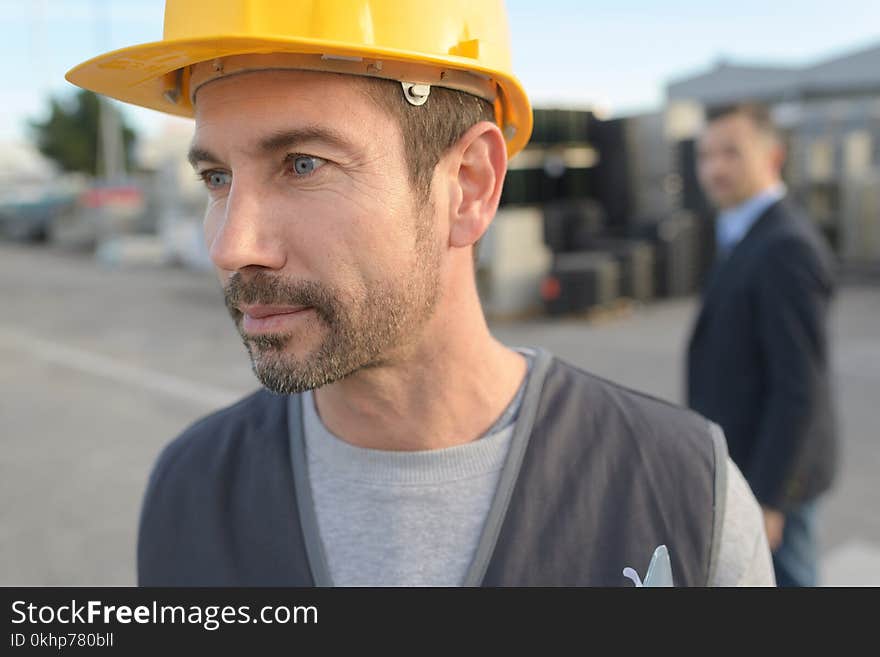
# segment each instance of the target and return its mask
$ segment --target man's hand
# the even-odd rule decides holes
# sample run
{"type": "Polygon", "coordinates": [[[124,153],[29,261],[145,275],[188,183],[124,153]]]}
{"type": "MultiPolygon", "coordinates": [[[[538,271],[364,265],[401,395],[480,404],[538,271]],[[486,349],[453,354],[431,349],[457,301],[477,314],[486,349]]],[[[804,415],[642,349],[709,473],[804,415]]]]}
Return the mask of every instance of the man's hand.
{"type": "Polygon", "coordinates": [[[782,542],[785,521],[785,517],[782,512],[766,507],[762,507],[764,517],[765,527],[771,552],[775,552],[780,546],[782,542]]]}

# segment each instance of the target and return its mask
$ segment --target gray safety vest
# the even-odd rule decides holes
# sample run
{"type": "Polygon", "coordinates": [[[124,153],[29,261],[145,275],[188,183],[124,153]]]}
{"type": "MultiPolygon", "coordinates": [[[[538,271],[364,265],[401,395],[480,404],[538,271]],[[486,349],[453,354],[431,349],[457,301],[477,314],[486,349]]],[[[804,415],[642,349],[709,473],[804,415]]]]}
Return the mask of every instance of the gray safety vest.
{"type": "MultiPolygon", "coordinates": [[[[539,350],[527,384],[510,449],[478,546],[464,583],[469,586],[632,586],[621,570],[630,566],[644,575],[655,547],[667,545],[676,586],[706,586],[716,568],[725,491],[726,447],[718,429],[698,415],[597,378],[539,350]]],[[[163,451],[151,475],[142,510],[138,546],[138,581],[143,586],[332,586],[321,544],[306,467],[300,396],[279,396],[263,390],[194,424],[163,451]]]]}

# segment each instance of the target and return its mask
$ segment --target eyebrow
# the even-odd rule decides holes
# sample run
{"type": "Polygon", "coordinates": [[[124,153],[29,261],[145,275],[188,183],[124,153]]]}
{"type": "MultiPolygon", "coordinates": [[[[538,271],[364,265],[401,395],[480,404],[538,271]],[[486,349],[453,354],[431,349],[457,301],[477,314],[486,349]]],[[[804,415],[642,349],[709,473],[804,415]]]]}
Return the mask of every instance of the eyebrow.
{"type": "Polygon", "coordinates": [[[354,147],[350,140],[341,133],[329,128],[321,126],[306,126],[306,127],[288,130],[282,130],[271,133],[260,141],[258,149],[265,153],[270,153],[309,142],[323,142],[335,148],[346,151],[351,151],[354,147]]]}
{"type": "MultiPolygon", "coordinates": [[[[332,129],[320,126],[307,126],[302,128],[274,131],[259,140],[256,151],[263,154],[269,154],[310,142],[322,142],[332,147],[349,153],[355,149],[351,141],[339,132],[332,129]]],[[[207,149],[194,143],[188,151],[187,159],[194,168],[198,162],[210,162],[218,163],[222,161],[207,149]]]]}
{"type": "Polygon", "coordinates": [[[194,145],[190,147],[187,155],[187,159],[194,169],[199,162],[212,162],[219,163],[219,159],[206,149],[194,145]]]}

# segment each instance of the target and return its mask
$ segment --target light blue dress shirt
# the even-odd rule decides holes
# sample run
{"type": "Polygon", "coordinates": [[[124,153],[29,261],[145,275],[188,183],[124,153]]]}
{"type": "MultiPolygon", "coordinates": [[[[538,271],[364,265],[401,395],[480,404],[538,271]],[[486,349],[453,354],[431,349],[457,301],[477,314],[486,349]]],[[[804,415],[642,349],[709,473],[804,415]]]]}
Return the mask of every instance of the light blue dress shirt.
{"type": "Polygon", "coordinates": [[[779,183],[754,196],[738,206],[724,211],[719,214],[716,226],[716,240],[719,253],[723,255],[728,254],[743,238],[753,225],[768,208],[783,198],[787,192],[784,184],[779,183]]]}

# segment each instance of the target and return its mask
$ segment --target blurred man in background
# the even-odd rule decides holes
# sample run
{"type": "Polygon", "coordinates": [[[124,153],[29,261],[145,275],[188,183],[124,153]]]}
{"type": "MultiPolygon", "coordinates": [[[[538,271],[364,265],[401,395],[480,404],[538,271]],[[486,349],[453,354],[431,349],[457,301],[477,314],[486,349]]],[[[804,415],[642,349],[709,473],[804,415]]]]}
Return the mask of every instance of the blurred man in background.
{"type": "Polygon", "coordinates": [[[833,293],[832,261],[829,249],[813,225],[789,206],[780,174],[786,153],[766,108],[740,104],[711,111],[698,150],[698,176],[707,195],[720,212],[716,233],[718,252],[688,349],[688,402],[692,408],[723,426],[732,458],[742,470],[762,506],[779,586],[813,586],[817,584],[816,501],[833,483],[837,450],[828,363],[828,315],[833,293]]]}

